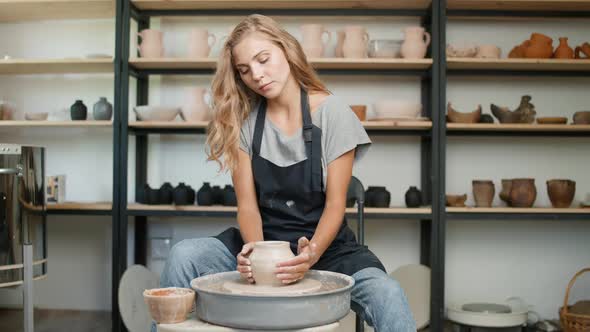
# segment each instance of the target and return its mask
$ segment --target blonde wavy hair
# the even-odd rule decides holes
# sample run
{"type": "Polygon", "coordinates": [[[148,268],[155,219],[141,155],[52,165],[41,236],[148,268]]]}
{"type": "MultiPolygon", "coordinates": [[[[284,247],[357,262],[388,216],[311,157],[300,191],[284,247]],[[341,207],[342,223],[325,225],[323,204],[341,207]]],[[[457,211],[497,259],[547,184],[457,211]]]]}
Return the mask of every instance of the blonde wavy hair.
{"type": "Polygon", "coordinates": [[[214,116],[207,129],[208,160],[217,162],[220,167],[220,172],[229,170],[233,173],[237,167],[240,133],[241,125],[261,97],[246,86],[235,66],[232,51],[235,46],[250,33],[256,32],[262,34],[282,50],[289,64],[291,73],[298,84],[309,92],[329,92],[307,60],[302,48],[298,41],[274,20],[266,16],[253,14],[242,21],[235,27],[225,42],[221,50],[211,88],[214,116]]]}

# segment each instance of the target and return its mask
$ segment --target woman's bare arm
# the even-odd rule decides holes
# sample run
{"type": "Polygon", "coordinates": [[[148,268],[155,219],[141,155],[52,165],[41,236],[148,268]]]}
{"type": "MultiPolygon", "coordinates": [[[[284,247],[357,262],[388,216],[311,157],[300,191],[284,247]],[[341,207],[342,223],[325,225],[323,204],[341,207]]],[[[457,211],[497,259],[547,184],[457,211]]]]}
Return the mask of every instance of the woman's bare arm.
{"type": "Polygon", "coordinates": [[[258,206],[251,164],[251,160],[249,156],[246,152],[239,150],[238,157],[238,166],[232,175],[232,179],[234,186],[238,203],[237,212],[237,219],[243,241],[246,243],[263,240],[262,222],[258,206]]]}

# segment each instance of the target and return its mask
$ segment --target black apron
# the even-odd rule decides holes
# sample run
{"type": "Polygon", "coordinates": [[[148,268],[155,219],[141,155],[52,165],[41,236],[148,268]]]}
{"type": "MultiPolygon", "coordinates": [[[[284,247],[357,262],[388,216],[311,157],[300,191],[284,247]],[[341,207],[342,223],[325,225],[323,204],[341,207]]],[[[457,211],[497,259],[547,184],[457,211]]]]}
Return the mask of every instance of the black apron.
{"type": "MultiPolygon", "coordinates": [[[[312,238],[324,209],[326,196],[322,188],[323,181],[321,159],[321,129],[312,124],[307,93],[301,88],[301,104],[303,123],[303,137],[305,144],[307,159],[288,167],[280,167],[259,156],[264,128],[266,112],[266,99],[263,99],[258,110],[252,144],[252,168],[259,208],[262,220],[264,241],[275,240],[288,241],[294,254],[297,254],[297,242],[300,237],[312,238]]],[[[384,267],[376,256],[365,246],[358,244],[354,234],[347,225],[345,218],[336,237],[312,269],[325,270],[351,275],[365,268],[375,267],[385,271],[384,267]]],[[[240,252],[244,243],[238,229],[231,227],[217,236],[235,257],[240,252]]]]}

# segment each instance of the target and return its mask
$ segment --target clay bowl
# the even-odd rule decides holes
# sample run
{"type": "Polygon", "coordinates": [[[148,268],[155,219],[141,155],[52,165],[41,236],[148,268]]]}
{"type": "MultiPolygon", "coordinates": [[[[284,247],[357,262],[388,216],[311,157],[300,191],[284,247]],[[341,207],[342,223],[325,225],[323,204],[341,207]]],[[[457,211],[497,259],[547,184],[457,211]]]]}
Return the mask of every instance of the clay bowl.
{"type": "Polygon", "coordinates": [[[146,105],[144,106],[137,106],[133,108],[136,114],[139,121],[173,121],[180,112],[180,107],[156,106],[150,106],[146,105]]]}
{"type": "Polygon", "coordinates": [[[48,116],[48,113],[46,112],[34,113],[26,112],[24,116],[26,120],[35,121],[42,121],[47,120],[48,116]]]}
{"type": "Polygon", "coordinates": [[[590,124],[590,111],[580,111],[574,113],[573,120],[574,124],[590,124]]]}
{"type": "Polygon", "coordinates": [[[478,51],[478,47],[476,45],[463,43],[459,43],[455,44],[448,44],[446,48],[446,53],[447,57],[475,57],[478,51]]]}
{"type": "Polygon", "coordinates": [[[547,186],[548,195],[552,204],[553,208],[566,208],[570,207],[575,195],[576,182],[571,180],[565,179],[551,179],[546,182],[547,186]]]}
{"type": "Polygon", "coordinates": [[[412,119],[417,118],[420,114],[422,110],[422,104],[408,101],[388,99],[383,99],[385,100],[380,100],[374,103],[374,108],[377,119],[412,119]]]}
{"type": "Polygon", "coordinates": [[[195,293],[193,289],[185,288],[170,287],[168,288],[162,288],[148,289],[143,292],[144,300],[147,306],[151,316],[157,323],[170,324],[179,323],[185,321],[187,316],[195,302],[195,293]]]}
{"type": "Polygon", "coordinates": [[[455,110],[452,106],[450,101],[447,106],[447,114],[449,122],[458,123],[478,123],[480,119],[482,112],[481,105],[478,105],[477,109],[471,112],[463,113],[465,112],[459,112],[455,110]]]}
{"type": "Polygon", "coordinates": [[[448,194],[444,197],[446,197],[446,205],[450,207],[465,207],[465,202],[467,198],[467,194],[459,195],[450,195],[448,194]]]}
{"type": "Polygon", "coordinates": [[[359,119],[361,121],[365,121],[366,119],[366,105],[350,105],[350,107],[359,119]]]}
{"type": "Polygon", "coordinates": [[[540,118],[536,118],[537,123],[540,124],[566,124],[568,119],[566,118],[568,117],[538,117],[540,118]]]}

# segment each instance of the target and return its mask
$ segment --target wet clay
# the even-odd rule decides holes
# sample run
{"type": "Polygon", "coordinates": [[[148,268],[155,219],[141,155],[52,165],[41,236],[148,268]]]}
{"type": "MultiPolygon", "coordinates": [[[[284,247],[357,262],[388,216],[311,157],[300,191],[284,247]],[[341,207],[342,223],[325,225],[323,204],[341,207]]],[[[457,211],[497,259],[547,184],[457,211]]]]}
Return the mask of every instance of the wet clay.
{"type": "Polygon", "coordinates": [[[256,284],[251,284],[244,280],[233,280],[227,281],[223,284],[223,288],[233,294],[242,295],[274,295],[278,296],[283,295],[289,295],[313,293],[318,291],[322,287],[322,283],[318,280],[308,278],[304,278],[296,283],[277,287],[277,286],[260,285],[256,284]]]}

